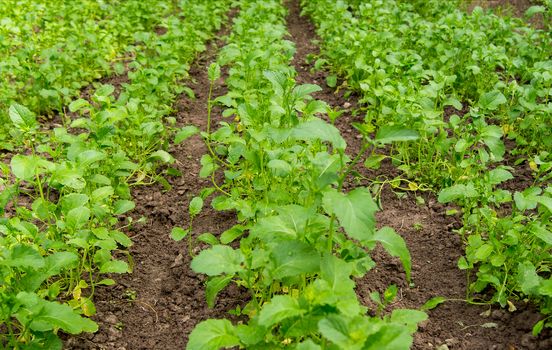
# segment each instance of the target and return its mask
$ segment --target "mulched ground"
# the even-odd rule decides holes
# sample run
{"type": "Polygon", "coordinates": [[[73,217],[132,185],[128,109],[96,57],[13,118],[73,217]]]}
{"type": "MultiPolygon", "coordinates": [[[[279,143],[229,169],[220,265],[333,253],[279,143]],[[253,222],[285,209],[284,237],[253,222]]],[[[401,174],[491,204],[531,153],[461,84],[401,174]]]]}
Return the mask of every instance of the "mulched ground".
{"type": "MultiPolygon", "coordinates": [[[[243,291],[232,286],[221,293],[214,309],[207,308],[204,296],[204,278],[190,271],[186,242],[175,242],[168,236],[173,226],[187,226],[187,209],[189,200],[209,183],[199,178],[199,160],[206,150],[200,138],[196,136],[172,148],[171,152],[177,160],[176,167],[184,176],[168,178],[173,188],[166,192],[161,186],[141,187],[133,192],[138,207],[133,214],[135,220],[142,216],[147,217],[147,224],[135,227],[128,232],[134,243],[131,251],[135,264],[133,274],[114,277],[118,282],[117,286],[97,288],[95,298],[98,314],[94,317],[101,329],[95,334],[70,337],[65,342],[66,349],[184,349],[189,334],[196,324],[204,319],[228,317],[228,311],[245,302],[249,296],[243,291]]],[[[368,306],[373,306],[368,295],[373,291],[383,292],[390,284],[395,284],[400,288],[398,300],[390,308],[417,308],[433,296],[441,296],[460,300],[466,297],[466,276],[455,264],[463,252],[462,241],[452,230],[459,227],[459,219],[445,214],[447,207],[438,203],[433,195],[421,194],[426,204],[419,205],[412,194],[401,198],[387,187],[382,194],[381,202],[384,209],[378,215],[378,225],[392,227],[405,238],[412,256],[412,275],[414,287],[407,286],[401,263],[378,248],[373,252],[377,267],[364,278],[357,281],[359,298],[368,306]]],[[[549,331],[537,338],[531,336],[531,328],[540,316],[530,305],[518,305],[518,311],[511,313],[496,307],[476,306],[460,301],[448,301],[429,313],[430,317],[415,336],[413,349],[505,349],[509,350],[534,349],[552,349],[552,338],[549,331]]],[[[350,122],[360,119],[352,113],[357,106],[354,95],[348,99],[325,87],[325,72],[313,72],[310,64],[305,62],[308,54],[318,54],[318,47],[311,41],[316,38],[313,25],[305,18],[299,16],[298,0],[291,1],[288,22],[291,39],[297,44],[297,52],[293,63],[298,73],[298,83],[316,83],[324,88],[316,97],[347,111],[336,124],[347,141],[350,155],[359,150],[360,140],[350,122]]],[[[190,72],[193,81],[190,85],[197,97],[194,101],[183,95],[176,104],[178,123],[183,126],[193,124],[205,129],[208,86],[206,68],[224,44],[221,39],[211,44],[190,72]]],[[[235,224],[235,214],[212,211],[206,202],[206,210],[194,221],[194,235],[206,232],[217,234],[235,224]]],[[[389,163],[375,173],[360,169],[367,178],[378,175],[392,177],[398,173],[389,163]]],[[[225,94],[224,82],[222,78],[215,86],[215,96],[225,94]]],[[[222,38],[230,30],[227,26],[217,37],[222,38]]],[[[352,181],[346,187],[354,187],[356,182],[352,181]]]]}

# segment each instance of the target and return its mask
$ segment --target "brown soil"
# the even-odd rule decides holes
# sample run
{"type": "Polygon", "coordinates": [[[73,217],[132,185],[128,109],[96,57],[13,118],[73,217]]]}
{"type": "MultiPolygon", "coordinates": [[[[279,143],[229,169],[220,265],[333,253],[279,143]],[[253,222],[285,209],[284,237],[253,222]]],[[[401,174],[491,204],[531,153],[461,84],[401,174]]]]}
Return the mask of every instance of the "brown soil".
{"type": "MultiPolygon", "coordinates": [[[[374,306],[369,297],[370,292],[377,291],[381,293],[391,284],[399,286],[399,295],[396,302],[389,308],[418,308],[432,297],[439,296],[460,300],[466,298],[466,274],[457,268],[457,261],[464,251],[461,239],[453,230],[459,227],[459,219],[445,215],[448,208],[438,203],[433,194],[416,194],[424,198],[426,204],[418,205],[413,194],[401,198],[387,187],[383,191],[381,201],[383,209],[377,216],[378,226],[390,226],[404,237],[412,257],[412,278],[414,286],[410,288],[399,260],[389,257],[382,249],[376,248],[373,257],[377,265],[366,277],[357,281],[357,293],[366,306],[374,306]]],[[[531,327],[541,316],[530,306],[518,304],[518,311],[511,313],[496,307],[471,305],[461,301],[449,301],[429,312],[429,320],[423,323],[415,336],[413,349],[533,349],[552,349],[552,341],[548,332],[535,339],[531,334],[531,327]],[[490,316],[484,316],[488,310],[490,316]]],[[[361,121],[362,117],[351,112],[359,106],[353,97],[348,100],[343,97],[343,93],[336,94],[326,86],[324,72],[311,73],[312,67],[304,62],[308,54],[319,54],[319,49],[311,40],[317,39],[313,25],[305,18],[301,18],[298,0],[292,0],[290,4],[289,29],[297,48],[294,64],[299,74],[297,80],[302,83],[318,83],[324,89],[315,96],[327,102],[333,107],[340,107],[346,111],[336,124],[348,143],[348,153],[353,156],[359,151],[361,143],[359,134],[351,126],[351,121],[361,121]]],[[[386,162],[377,172],[362,171],[362,175],[368,177],[380,176],[395,177],[398,173],[386,162]]]]}

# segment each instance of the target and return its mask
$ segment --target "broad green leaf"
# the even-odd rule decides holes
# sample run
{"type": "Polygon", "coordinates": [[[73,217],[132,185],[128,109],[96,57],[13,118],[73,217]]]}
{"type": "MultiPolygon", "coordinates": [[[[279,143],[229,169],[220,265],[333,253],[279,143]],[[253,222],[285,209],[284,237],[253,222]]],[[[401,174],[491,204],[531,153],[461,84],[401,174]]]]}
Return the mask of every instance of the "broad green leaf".
{"type": "Polygon", "coordinates": [[[551,213],[552,213],[552,198],[543,196],[540,196],[536,198],[536,200],[539,204],[543,206],[551,213]]]}
{"type": "Polygon", "coordinates": [[[87,224],[91,214],[89,208],[82,206],[84,207],[79,207],[72,209],[67,213],[66,218],[66,223],[68,227],[74,230],[81,228],[87,224]]]}
{"type": "Polygon", "coordinates": [[[549,245],[552,246],[552,233],[543,226],[538,223],[533,223],[535,224],[530,225],[530,232],[543,241],[549,245]]]}
{"type": "Polygon", "coordinates": [[[285,319],[297,316],[303,315],[306,311],[300,307],[299,302],[294,298],[288,295],[275,295],[268,303],[264,304],[259,313],[259,325],[266,327],[270,327],[280,322],[285,319]]]}
{"type": "Polygon", "coordinates": [[[326,212],[330,214],[335,214],[348,235],[353,238],[362,241],[369,240],[373,238],[375,227],[375,214],[377,207],[372,198],[370,191],[365,188],[358,188],[345,195],[336,191],[329,191],[323,194],[323,206],[326,212]]]}
{"type": "Polygon", "coordinates": [[[546,11],[546,7],[538,5],[534,5],[532,6],[531,6],[526,10],[524,14],[525,16],[530,18],[539,13],[545,13],[546,11]]]}
{"type": "Polygon", "coordinates": [[[410,281],[411,271],[411,259],[409,251],[403,238],[395,232],[392,228],[388,227],[384,227],[379,230],[376,233],[373,237],[372,240],[376,242],[380,242],[384,248],[391,256],[398,257],[401,261],[405,270],[407,280],[410,281]]]}
{"type": "Polygon", "coordinates": [[[311,245],[298,241],[285,241],[276,245],[271,248],[271,258],[275,265],[274,269],[272,271],[272,276],[276,279],[281,279],[287,277],[308,273],[314,273],[318,271],[320,267],[320,256],[316,249],[311,245]]]}
{"type": "Polygon", "coordinates": [[[207,304],[209,308],[213,308],[215,304],[216,298],[219,292],[225,288],[233,278],[233,275],[225,275],[221,276],[216,276],[210,277],[206,284],[206,298],[207,304]]]}
{"type": "Polygon", "coordinates": [[[478,193],[475,189],[472,183],[467,184],[469,185],[460,184],[454,185],[450,187],[442,189],[439,193],[438,200],[441,203],[446,203],[454,201],[458,199],[467,198],[473,198],[478,196],[478,193]]]}
{"type": "Polygon", "coordinates": [[[80,167],[86,167],[92,164],[100,161],[106,158],[106,155],[102,152],[95,150],[86,150],[78,155],[77,158],[77,163],[78,161],[80,167]]]}
{"type": "Polygon", "coordinates": [[[70,210],[81,207],[85,206],[88,203],[89,199],[87,195],[83,194],[74,193],[70,193],[70,194],[63,196],[60,200],[61,209],[63,213],[67,214],[70,210]]]}
{"type": "Polygon", "coordinates": [[[171,231],[171,238],[176,241],[180,241],[186,237],[189,234],[190,230],[188,229],[184,229],[180,227],[173,227],[173,228],[171,231]]]}
{"type": "Polygon", "coordinates": [[[28,181],[34,178],[39,171],[38,164],[38,156],[32,156],[16,155],[12,157],[10,164],[12,172],[18,179],[28,181]]]}
{"type": "Polygon", "coordinates": [[[88,101],[81,98],[78,99],[73,101],[69,104],[69,109],[71,112],[75,112],[80,110],[91,105],[90,104],[88,101]]]}
{"type": "Polygon", "coordinates": [[[132,201],[128,200],[119,200],[114,203],[113,210],[113,214],[116,215],[121,215],[126,213],[134,209],[136,204],[132,201]]]}
{"type": "Polygon", "coordinates": [[[296,346],[295,350],[322,350],[322,349],[319,344],[314,343],[311,339],[307,339],[296,346]]]}
{"type": "Polygon", "coordinates": [[[405,325],[409,330],[412,333],[416,332],[418,323],[422,322],[428,319],[428,315],[423,311],[404,309],[394,309],[391,315],[390,320],[395,323],[399,323],[405,325]]]}
{"type": "Polygon", "coordinates": [[[346,147],[346,143],[339,131],[336,127],[318,118],[315,118],[298,124],[292,131],[291,135],[294,139],[308,141],[318,140],[330,142],[337,150],[344,150],[346,147]]]}
{"type": "Polygon", "coordinates": [[[337,315],[331,315],[321,320],[320,319],[318,326],[319,330],[323,337],[329,340],[333,343],[337,345],[341,349],[349,349],[353,350],[357,349],[361,349],[361,344],[358,344],[355,340],[350,337],[351,332],[349,329],[347,320],[343,316],[337,315]]]}
{"type": "Polygon", "coordinates": [[[369,169],[379,169],[382,161],[386,158],[387,158],[387,156],[378,154],[376,154],[367,158],[364,163],[364,166],[369,169]]]}
{"type": "Polygon", "coordinates": [[[502,168],[496,168],[490,171],[489,172],[489,182],[494,185],[499,184],[508,180],[513,179],[513,175],[507,170],[502,168]]]}
{"type": "Polygon", "coordinates": [[[45,257],[45,268],[43,272],[47,277],[59,274],[62,270],[73,267],[78,263],[79,257],[75,253],[69,252],[56,252],[45,257]]]}
{"type": "Polygon", "coordinates": [[[488,92],[480,96],[479,105],[482,108],[489,110],[495,110],[501,105],[507,102],[507,100],[503,94],[500,91],[496,90],[494,91],[488,92]]]}
{"type": "Polygon", "coordinates": [[[326,83],[328,86],[329,87],[333,88],[337,86],[337,76],[333,75],[330,75],[326,77],[326,83]]]}
{"type": "Polygon", "coordinates": [[[37,126],[36,119],[34,113],[24,106],[16,103],[11,105],[9,109],[9,116],[13,124],[19,129],[24,131],[28,131],[37,126]]]}
{"type": "Polygon", "coordinates": [[[242,270],[242,264],[244,260],[242,253],[238,250],[235,250],[228,246],[220,245],[214,245],[214,246],[201,252],[192,260],[191,267],[196,273],[203,273],[212,276],[223,274],[233,274],[242,270]]]}
{"type": "Polygon", "coordinates": [[[190,334],[188,343],[186,347],[187,350],[218,350],[224,348],[230,348],[241,344],[237,336],[235,328],[228,320],[209,319],[198,324],[190,334]]]}
{"type": "Polygon", "coordinates": [[[270,161],[269,161],[267,165],[270,170],[274,176],[280,177],[284,177],[290,174],[292,170],[292,169],[289,163],[283,160],[278,159],[274,159],[270,161]]]}
{"type": "Polygon", "coordinates": [[[200,213],[203,207],[203,199],[200,197],[195,197],[190,201],[189,208],[189,212],[190,216],[194,217],[200,213]]]}
{"type": "Polygon", "coordinates": [[[381,144],[388,144],[394,142],[400,142],[416,140],[419,138],[419,134],[416,131],[404,128],[400,126],[382,126],[378,131],[375,137],[375,141],[381,144]]]}
{"type": "Polygon", "coordinates": [[[366,340],[362,349],[363,350],[379,350],[383,349],[390,350],[405,350],[410,349],[413,341],[412,337],[408,332],[408,328],[394,324],[383,324],[376,333],[370,335],[366,340]]]}
{"type": "Polygon", "coordinates": [[[483,245],[479,247],[475,253],[474,257],[480,261],[486,261],[487,258],[493,253],[494,249],[492,245],[490,244],[483,244],[483,245]]]}
{"type": "Polygon", "coordinates": [[[180,129],[180,130],[175,136],[174,142],[175,144],[179,144],[193,135],[198,134],[199,130],[196,126],[190,125],[191,126],[186,126],[180,129]]]}
{"type": "MultiPolygon", "coordinates": [[[[44,300],[34,293],[20,292],[16,298],[24,307],[24,312],[31,314],[24,316],[32,321],[28,327],[34,331],[43,332],[50,331],[59,328],[70,334],[78,334],[84,332],[96,332],[98,328],[97,324],[91,320],[82,317],[68,305],[44,300]]],[[[21,316],[19,313],[15,315],[19,319],[21,316]]]]}
{"type": "Polygon", "coordinates": [[[127,263],[123,261],[119,260],[111,260],[102,264],[100,268],[100,273],[118,273],[120,274],[130,272],[130,269],[127,263]]]}
{"type": "Polygon", "coordinates": [[[4,260],[0,260],[0,264],[15,267],[32,267],[36,269],[41,268],[45,265],[44,258],[40,255],[38,251],[31,247],[26,245],[19,244],[10,249],[8,257],[4,260]]]}
{"type": "Polygon", "coordinates": [[[442,297],[433,297],[424,304],[420,309],[423,311],[431,310],[447,300],[446,298],[442,297]]]}
{"type": "Polygon", "coordinates": [[[92,192],[91,197],[91,198],[93,202],[99,202],[104,200],[114,195],[114,191],[113,187],[109,186],[105,186],[98,188],[92,192]]]}
{"type": "Polygon", "coordinates": [[[517,281],[520,287],[522,292],[527,295],[534,295],[537,291],[540,285],[540,278],[537,274],[535,267],[531,262],[527,261],[518,264],[517,273],[517,281]]]}
{"type": "Polygon", "coordinates": [[[149,159],[162,162],[163,163],[169,163],[169,164],[174,162],[174,158],[167,152],[163,150],[158,150],[150,155],[149,159]]]}
{"type": "Polygon", "coordinates": [[[220,240],[222,244],[228,244],[232,242],[236,239],[243,235],[245,230],[245,227],[241,225],[236,225],[231,228],[223,232],[220,237],[220,240]]]}
{"type": "Polygon", "coordinates": [[[323,90],[318,85],[310,84],[302,84],[304,85],[299,85],[294,88],[292,94],[294,95],[296,99],[301,99],[315,92],[317,92],[323,90]]]}

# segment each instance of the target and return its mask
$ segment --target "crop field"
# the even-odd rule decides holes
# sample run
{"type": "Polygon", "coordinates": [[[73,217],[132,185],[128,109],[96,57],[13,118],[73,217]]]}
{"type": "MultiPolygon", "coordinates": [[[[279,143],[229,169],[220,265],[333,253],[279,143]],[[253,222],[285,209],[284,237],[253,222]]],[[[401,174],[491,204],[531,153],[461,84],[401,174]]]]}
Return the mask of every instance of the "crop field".
{"type": "Polygon", "coordinates": [[[552,350],[552,0],[47,0],[1,0],[0,15],[0,349],[147,350],[151,349],[442,350],[552,350]]]}

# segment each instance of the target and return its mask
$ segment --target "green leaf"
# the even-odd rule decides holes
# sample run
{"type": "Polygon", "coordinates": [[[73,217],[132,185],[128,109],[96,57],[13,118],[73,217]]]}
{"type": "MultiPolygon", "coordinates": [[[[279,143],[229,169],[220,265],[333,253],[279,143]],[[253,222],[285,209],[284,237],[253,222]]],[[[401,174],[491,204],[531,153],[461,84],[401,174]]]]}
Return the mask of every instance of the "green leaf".
{"type": "Polygon", "coordinates": [[[479,105],[482,108],[489,110],[495,110],[501,105],[507,102],[507,100],[503,94],[500,91],[496,90],[494,91],[488,92],[480,96],[479,105]]]}
{"type": "Polygon", "coordinates": [[[84,207],[79,207],[72,209],[67,213],[66,218],[66,223],[68,227],[74,230],[81,228],[87,224],[90,217],[90,208],[84,207]]]}
{"type": "Polygon", "coordinates": [[[329,191],[323,194],[323,206],[327,213],[336,215],[336,216],[348,235],[353,238],[362,241],[372,239],[375,228],[375,214],[377,207],[372,198],[370,191],[365,188],[358,188],[345,195],[336,191],[329,191]]]}
{"type": "Polygon", "coordinates": [[[291,135],[294,139],[308,141],[318,140],[330,142],[336,149],[343,150],[346,148],[346,143],[339,131],[336,127],[318,118],[315,118],[298,124],[292,131],[291,135]]]}
{"type": "Polygon", "coordinates": [[[234,275],[224,275],[222,276],[216,276],[210,277],[206,285],[206,298],[207,304],[209,308],[213,308],[216,300],[216,297],[220,291],[224,289],[229,283],[232,279],[234,275]]]}
{"type": "Polygon", "coordinates": [[[236,334],[236,330],[229,320],[225,320],[209,319],[198,324],[191,333],[189,337],[189,341],[186,347],[187,350],[216,350],[238,346],[240,342],[236,334]]]}
{"type": "Polygon", "coordinates": [[[379,169],[382,161],[386,158],[387,158],[387,156],[378,154],[376,154],[367,158],[364,163],[364,166],[369,169],[379,169]]]}
{"type": "MultiPolygon", "coordinates": [[[[80,316],[69,306],[65,304],[61,304],[44,300],[34,293],[20,292],[16,298],[24,307],[21,311],[28,313],[25,317],[31,320],[29,327],[32,330],[39,332],[51,331],[59,328],[70,334],[78,334],[84,332],[96,332],[98,328],[97,324],[91,320],[80,316]]],[[[20,312],[16,314],[17,319],[22,317],[20,312]]]]}
{"type": "Polygon", "coordinates": [[[344,316],[338,315],[329,315],[329,316],[319,321],[318,326],[319,330],[323,337],[329,340],[333,343],[337,345],[341,349],[361,349],[360,344],[357,344],[357,341],[364,339],[364,335],[361,339],[352,339],[351,334],[352,333],[349,328],[348,323],[344,316]]]}
{"type": "Polygon", "coordinates": [[[321,91],[322,89],[318,85],[310,84],[302,84],[304,85],[299,85],[294,88],[292,93],[296,99],[301,99],[315,92],[321,91]]]}
{"type": "Polygon", "coordinates": [[[335,88],[337,85],[337,76],[333,75],[330,75],[326,77],[326,84],[329,86],[327,87],[335,88]]]}
{"type": "Polygon", "coordinates": [[[190,231],[189,229],[185,229],[178,227],[173,227],[173,228],[171,231],[171,238],[176,241],[180,241],[186,237],[189,233],[190,231]]]}
{"type": "Polygon", "coordinates": [[[517,281],[520,287],[522,292],[527,295],[532,295],[536,294],[538,289],[540,285],[540,278],[537,274],[535,267],[531,262],[527,261],[518,264],[517,273],[517,281]]]}
{"type": "Polygon", "coordinates": [[[0,264],[15,267],[34,267],[35,269],[42,268],[45,264],[43,257],[33,248],[29,246],[19,244],[10,249],[8,257],[4,260],[0,260],[0,264]]]}
{"type": "Polygon", "coordinates": [[[208,249],[204,250],[193,259],[191,265],[192,270],[198,273],[203,273],[212,276],[223,274],[233,274],[242,270],[242,265],[244,258],[240,251],[232,249],[231,247],[222,245],[215,245],[208,249]]]}
{"type": "Polygon", "coordinates": [[[427,301],[420,309],[423,311],[431,310],[447,300],[446,298],[438,296],[439,297],[434,297],[427,301]]]}
{"type": "Polygon", "coordinates": [[[411,271],[411,259],[409,251],[403,238],[395,232],[392,228],[388,227],[384,227],[379,230],[376,233],[373,237],[372,240],[376,242],[380,242],[384,248],[391,256],[398,257],[401,261],[405,270],[407,280],[410,281],[411,271]]]}
{"type": "Polygon", "coordinates": [[[532,335],[535,337],[537,337],[541,332],[543,330],[546,319],[544,319],[539,321],[533,326],[532,331],[532,335]]]}
{"type": "Polygon", "coordinates": [[[417,328],[417,324],[424,321],[428,319],[428,315],[425,312],[417,310],[400,309],[393,310],[390,318],[391,322],[405,325],[409,330],[412,333],[416,332],[417,328]]]}
{"type": "Polygon", "coordinates": [[[28,181],[34,178],[38,170],[38,157],[33,156],[16,155],[12,157],[10,164],[12,172],[18,179],[28,181]]]}
{"type": "Polygon", "coordinates": [[[69,109],[71,112],[75,112],[80,110],[86,107],[90,107],[90,103],[86,100],[81,98],[78,99],[73,101],[69,104],[69,109]]]}
{"type": "Polygon", "coordinates": [[[221,69],[220,65],[215,62],[212,62],[208,68],[208,80],[212,82],[219,79],[221,75],[221,69]]]}
{"type": "Polygon", "coordinates": [[[439,193],[438,200],[441,203],[446,203],[454,201],[458,199],[469,198],[473,198],[478,196],[478,193],[475,189],[472,183],[467,185],[461,184],[454,185],[450,187],[442,189],[439,193]]]}
{"type": "Polygon", "coordinates": [[[530,7],[525,11],[524,16],[530,18],[539,13],[545,13],[546,11],[546,7],[537,5],[534,5],[530,7]]]}
{"type": "Polygon", "coordinates": [[[59,274],[62,270],[76,266],[79,258],[75,253],[69,252],[56,252],[45,257],[45,268],[43,272],[47,277],[53,276],[59,274]]]}
{"type": "Polygon", "coordinates": [[[175,135],[174,144],[178,144],[184,141],[190,137],[198,133],[199,129],[195,126],[191,125],[190,126],[186,126],[180,129],[180,131],[175,135]]]}
{"type": "Polygon", "coordinates": [[[85,206],[88,203],[89,199],[85,194],[71,193],[70,194],[63,196],[60,200],[61,209],[64,214],[67,214],[70,210],[81,207],[85,206]]]}
{"type": "Polygon", "coordinates": [[[301,308],[297,300],[289,295],[277,295],[272,298],[270,302],[264,304],[259,314],[259,325],[266,327],[270,327],[280,322],[285,319],[301,315],[305,313],[305,310],[301,308]]]}
{"type": "Polygon", "coordinates": [[[149,159],[156,161],[159,161],[163,163],[167,163],[169,164],[174,162],[174,158],[167,152],[163,150],[158,150],[150,155],[149,159]]]}
{"type": "Polygon", "coordinates": [[[388,144],[394,142],[400,142],[416,140],[419,138],[419,135],[416,131],[404,128],[400,126],[382,126],[378,131],[375,137],[375,141],[381,144],[388,144]]]}
{"type": "Polygon", "coordinates": [[[406,327],[393,324],[383,324],[376,333],[371,334],[366,340],[362,349],[363,350],[379,350],[383,349],[396,350],[403,350],[410,349],[413,340],[406,327]]]}
{"type": "Polygon", "coordinates": [[[506,181],[514,178],[512,174],[507,170],[502,168],[495,168],[489,172],[489,183],[494,185],[499,184],[506,181]]]}
{"type": "Polygon", "coordinates": [[[34,113],[24,106],[16,103],[11,105],[9,109],[9,116],[13,124],[19,129],[23,131],[28,131],[36,127],[37,125],[36,119],[34,113]]]}
{"type": "Polygon", "coordinates": [[[100,273],[120,273],[118,274],[130,272],[130,269],[127,263],[123,261],[119,260],[111,260],[102,264],[100,268],[100,273]]]}
{"type": "Polygon", "coordinates": [[[493,253],[494,249],[492,245],[488,244],[484,244],[478,248],[474,255],[477,260],[482,261],[486,261],[487,258],[493,253]]]}
{"type": "Polygon", "coordinates": [[[270,161],[269,161],[267,165],[270,170],[274,176],[280,177],[284,177],[290,174],[292,170],[290,164],[283,160],[278,159],[274,159],[270,161]]]}
{"type": "Polygon", "coordinates": [[[195,197],[190,201],[189,208],[189,212],[190,216],[194,217],[200,213],[203,207],[203,199],[200,197],[195,197]]]}
{"type": "Polygon", "coordinates": [[[116,215],[121,215],[130,211],[134,209],[136,204],[132,201],[128,200],[119,200],[114,203],[113,210],[113,214],[116,215]]]}
{"type": "Polygon", "coordinates": [[[236,239],[243,235],[245,230],[245,227],[241,225],[236,225],[231,228],[223,232],[220,237],[220,240],[222,244],[228,244],[232,242],[236,239]]]}
{"type": "Polygon", "coordinates": [[[540,196],[536,198],[536,200],[539,204],[543,206],[551,213],[552,213],[552,198],[548,197],[540,196]]]}
{"type": "Polygon", "coordinates": [[[271,252],[271,257],[275,267],[272,271],[272,275],[275,279],[279,279],[309,273],[314,273],[318,271],[320,267],[320,256],[316,249],[311,245],[297,240],[295,241],[285,241],[272,247],[271,252]]]}

